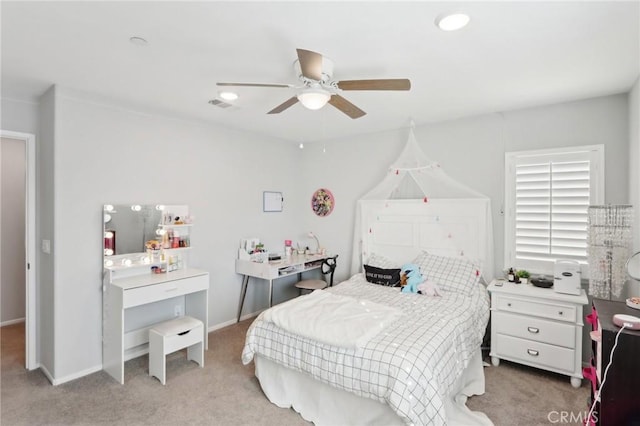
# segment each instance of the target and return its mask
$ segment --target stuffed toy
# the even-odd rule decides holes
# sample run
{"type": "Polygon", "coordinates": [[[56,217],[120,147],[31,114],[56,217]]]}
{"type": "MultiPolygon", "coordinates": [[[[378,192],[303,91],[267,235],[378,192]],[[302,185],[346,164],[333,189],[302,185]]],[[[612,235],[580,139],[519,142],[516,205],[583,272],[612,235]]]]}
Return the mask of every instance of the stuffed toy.
{"type": "Polygon", "coordinates": [[[437,284],[427,279],[426,279],[417,286],[418,293],[428,296],[441,296],[440,290],[437,284]]]}
{"type": "MultiPolygon", "coordinates": [[[[423,278],[421,274],[418,266],[414,264],[406,264],[401,267],[402,276],[405,276],[406,281],[406,285],[403,286],[401,291],[404,293],[417,293],[418,289],[418,285],[423,282],[423,278]]],[[[401,282],[403,281],[401,277],[401,282]]]]}

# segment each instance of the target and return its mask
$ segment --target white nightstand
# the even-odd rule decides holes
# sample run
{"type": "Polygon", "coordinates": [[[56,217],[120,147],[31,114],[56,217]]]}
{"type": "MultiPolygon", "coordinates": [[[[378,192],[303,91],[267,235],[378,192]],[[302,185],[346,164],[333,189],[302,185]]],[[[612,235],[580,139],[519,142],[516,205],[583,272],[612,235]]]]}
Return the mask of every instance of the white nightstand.
{"type": "Polygon", "coordinates": [[[529,284],[516,284],[505,281],[494,280],[487,289],[491,294],[491,349],[490,354],[493,366],[498,366],[501,358],[507,360],[571,376],[571,386],[580,387],[582,377],[582,344],[583,306],[589,302],[583,289],[580,295],[558,294],[552,289],[539,288],[529,284]]]}

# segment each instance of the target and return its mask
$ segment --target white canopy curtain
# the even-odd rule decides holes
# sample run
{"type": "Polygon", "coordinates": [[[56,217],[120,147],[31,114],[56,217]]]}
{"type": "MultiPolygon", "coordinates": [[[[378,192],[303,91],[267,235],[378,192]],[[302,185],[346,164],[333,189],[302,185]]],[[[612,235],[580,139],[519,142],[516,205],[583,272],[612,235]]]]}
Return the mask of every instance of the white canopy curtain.
{"type": "MultiPolygon", "coordinates": [[[[415,138],[412,123],[406,145],[397,160],[391,164],[384,179],[357,202],[351,268],[351,274],[362,272],[363,256],[363,238],[367,238],[366,231],[370,226],[362,221],[371,220],[371,216],[363,213],[363,205],[371,200],[386,201],[386,207],[395,200],[419,200],[425,204],[425,215],[441,214],[430,212],[426,206],[437,204],[440,212],[443,204],[450,204],[463,209],[465,208],[464,200],[472,200],[469,205],[478,208],[479,203],[484,218],[481,247],[474,251],[479,259],[468,258],[473,261],[482,260],[483,277],[489,282],[494,276],[493,251],[493,237],[490,199],[476,190],[470,188],[446,174],[438,162],[430,160],[420,148],[415,138]]],[[[442,221],[442,234],[448,236],[447,246],[451,247],[451,232],[446,231],[446,221],[442,221]]],[[[460,241],[459,256],[465,256],[462,246],[469,247],[469,241],[460,241]]],[[[429,245],[433,247],[435,241],[430,241],[429,245]]]]}

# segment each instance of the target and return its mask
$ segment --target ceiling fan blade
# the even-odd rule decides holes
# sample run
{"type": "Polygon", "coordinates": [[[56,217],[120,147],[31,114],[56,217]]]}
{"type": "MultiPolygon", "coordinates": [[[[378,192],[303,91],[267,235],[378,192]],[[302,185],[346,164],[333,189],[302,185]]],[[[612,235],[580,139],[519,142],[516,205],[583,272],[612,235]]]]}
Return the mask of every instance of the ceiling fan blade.
{"type": "Polygon", "coordinates": [[[353,119],[359,118],[365,115],[366,113],[343,97],[339,95],[332,95],[328,103],[336,108],[353,119]]]}
{"type": "Polygon", "coordinates": [[[322,68],[323,56],[320,54],[312,51],[301,49],[296,49],[301,70],[303,76],[307,78],[320,81],[322,78],[322,68]]]}
{"type": "Polygon", "coordinates": [[[286,84],[273,84],[253,83],[216,83],[217,86],[236,86],[257,87],[271,87],[284,88],[293,87],[292,85],[286,84]]]}
{"type": "Polygon", "coordinates": [[[409,79],[374,79],[370,80],[346,80],[337,82],[338,88],[345,91],[350,90],[409,90],[411,87],[411,83],[409,79]]]}
{"type": "Polygon", "coordinates": [[[298,102],[298,100],[296,96],[294,96],[283,103],[279,105],[267,113],[268,114],[276,114],[281,112],[287,109],[298,102]]]}

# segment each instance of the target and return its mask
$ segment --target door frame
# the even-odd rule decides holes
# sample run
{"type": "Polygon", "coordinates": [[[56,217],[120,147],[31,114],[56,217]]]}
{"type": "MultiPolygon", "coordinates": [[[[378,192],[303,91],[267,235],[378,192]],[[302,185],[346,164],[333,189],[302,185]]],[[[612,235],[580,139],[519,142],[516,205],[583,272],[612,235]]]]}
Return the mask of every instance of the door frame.
{"type": "Polygon", "coordinates": [[[0,137],[24,141],[26,162],[25,167],[26,174],[25,195],[25,300],[25,366],[29,371],[39,367],[37,356],[37,326],[38,322],[37,301],[37,288],[36,275],[37,267],[36,246],[36,143],[34,134],[10,131],[0,129],[0,137]]]}

